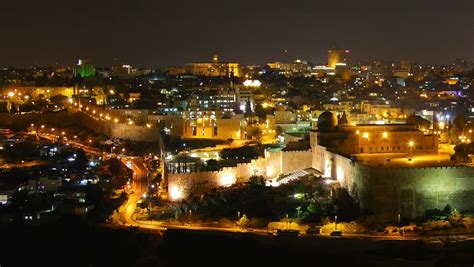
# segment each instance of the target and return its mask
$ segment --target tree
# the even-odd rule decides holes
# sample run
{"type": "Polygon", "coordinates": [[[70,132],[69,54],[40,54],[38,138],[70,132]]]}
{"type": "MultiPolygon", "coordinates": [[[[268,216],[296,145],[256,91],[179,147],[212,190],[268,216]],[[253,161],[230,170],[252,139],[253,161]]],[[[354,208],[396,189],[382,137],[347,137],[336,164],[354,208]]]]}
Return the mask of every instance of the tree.
{"type": "Polygon", "coordinates": [[[121,164],[121,162],[116,158],[111,158],[109,161],[109,171],[110,171],[112,175],[116,176],[116,175],[120,174],[121,164]]]}
{"type": "Polygon", "coordinates": [[[242,228],[247,228],[250,221],[245,214],[237,221],[237,225],[242,228]]]}
{"type": "Polygon", "coordinates": [[[260,175],[253,175],[249,177],[249,185],[253,187],[260,187],[265,186],[265,181],[264,177],[260,175]]]}
{"type": "Polygon", "coordinates": [[[29,141],[24,141],[15,144],[11,147],[7,147],[6,151],[5,151],[4,155],[7,161],[12,162],[29,159],[29,158],[33,158],[39,155],[37,147],[37,145],[29,141]]]}
{"type": "Polygon", "coordinates": [[[255,105],[255,112],[256,116],[257,116],[262,119],[265,119],[266,117],[266,112],[262,105],[259,103],[255,105]]]}
{"type": "Polygon", "coordinates": [[[284,132],[281,126],[277,126],[275,129],[276,133],[276,135],[282,135],[284,132]]]}
{"type": "Polygon", "coordinates": [[[456,116],[453,121],[453,126],[460,132],[464,131],[465,126],[467,121],[465,111],[461,109],[458,109],[456,113],[456,116]]]}
{"type": "Polygon", "coordinates": [[[66,102],[68,98],[68,97],[64,95],[59,94],[51,97],[50,96],[50,101],[55,104],[62,104],[66,102]]]}
{"type": "Polygon", "coordinates": [[[250,101],[246,101],[245,111],[245,115],[247,116],[251,116],[252,114],[251,104],[250,101]]]}
{"type": "Polygon", "coordinates": [[[450,214],[452,210],[451,206],[448,204],[447,204],[443,210],[445,214],[450,214]]]}

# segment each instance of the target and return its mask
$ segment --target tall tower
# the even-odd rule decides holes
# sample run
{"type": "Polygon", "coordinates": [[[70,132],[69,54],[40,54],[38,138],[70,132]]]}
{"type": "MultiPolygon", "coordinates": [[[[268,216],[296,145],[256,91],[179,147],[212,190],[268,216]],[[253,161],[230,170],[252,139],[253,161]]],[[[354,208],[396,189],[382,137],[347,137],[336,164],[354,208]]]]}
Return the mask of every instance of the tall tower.
{"type": "Polygon", "coordinates": [[[328,67],[335,69],[336,68],[336,64],[341,63],[346,63],[347,61],[347,57],[350,51],[348,50],[334,49],[330,49],[332,50],[328,50],[328,67]]]}

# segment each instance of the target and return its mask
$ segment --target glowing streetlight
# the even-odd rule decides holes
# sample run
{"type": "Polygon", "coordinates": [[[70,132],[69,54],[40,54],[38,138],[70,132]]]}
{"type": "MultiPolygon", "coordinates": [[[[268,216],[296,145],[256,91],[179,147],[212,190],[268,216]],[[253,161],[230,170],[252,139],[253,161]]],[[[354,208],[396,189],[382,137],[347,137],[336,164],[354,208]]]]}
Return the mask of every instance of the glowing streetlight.
{"type": "Polygon", "coordinates": [[[408,151],[410,151],[409,155],[409,159],[411,160],[412,154],[412,149],[414,145],[414,141],[409,141],[408,145],[410,150],[408,151]]]}

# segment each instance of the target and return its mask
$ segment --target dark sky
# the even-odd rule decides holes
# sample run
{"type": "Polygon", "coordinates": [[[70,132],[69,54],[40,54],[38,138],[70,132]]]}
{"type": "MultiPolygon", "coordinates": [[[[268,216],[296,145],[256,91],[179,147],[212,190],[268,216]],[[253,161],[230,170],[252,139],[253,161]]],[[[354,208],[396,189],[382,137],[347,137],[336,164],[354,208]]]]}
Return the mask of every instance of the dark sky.
{"type": "Polygon", "coordinates": [[[389,59],[407,59],[412,61],[436,63],[448,63],[459,57],[474,60],[474,0],[357,0],[233,0],[127,0],[7,0],[0,3],[0,66],[54,65],[74,65],[77,58],[90,58],[98,65],[113,65],[115,59],[119,62],[138,66],[155,67],[209,60],[216,52],[222,60],[236,61],[246,64],[259,64],[275,60],[307,59],[313,62],[325,62],[327,49],[334,45],[350,49],[352,60],[389,59]]]}

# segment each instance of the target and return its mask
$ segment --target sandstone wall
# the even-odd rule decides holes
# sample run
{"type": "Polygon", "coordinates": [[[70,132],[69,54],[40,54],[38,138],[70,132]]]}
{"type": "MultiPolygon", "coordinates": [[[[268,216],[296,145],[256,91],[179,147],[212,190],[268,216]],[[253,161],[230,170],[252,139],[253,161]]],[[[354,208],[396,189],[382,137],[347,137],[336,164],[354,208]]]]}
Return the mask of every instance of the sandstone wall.
{"type": "Polygon", "coordinates": [[[447,204],[459,210],[474,210],[474,168],[469,166],[432,167],[428,168],[390,168],[370,167],[359,163],[343,156],[328,151],[322,146],[313,147],[313,167],[325,174],[325,176],[336,178],[358,202],[362,212],[372,213],[388,220],[396,220],[398,214],[405,218],[412,218],[422,215],[429,209],[443,209],[447,204]]]}
{"type": "Polygon", "coordinates": [[[107,121],[97,120],[81,112],[75,112],[73,116],[80,124],[89,129],[97,133],[105,134],[110,137],[128,139],[133,141],[152,142],[158,142],[160,137],[160,128],[156,127],[149,128],[145,126],[131,125],[123,123],[116,123],[112,121],[107,121]]]}
{"type": "Polygon", "coordinates": [[[30,124],[40,125],[42,124],[49,125],[57,127],[66,126],[72,124],[71,118],[65,110],[64,112],[48,113],[42,113],[20,114],[0,113],[0,126],[5,127],[10,127],[20,129],[24,129],[30,126],[30,124]]]}
{"type": "Polygon", "coordinates": [[[253,160],[249,163],[239,164],[235,167],[230,167],[224,168],[219,171],[209,172],[175,173],[168,174],[168,188],[170,199],[177,200],[187,198],[192,195],[198,195],[209,191],[216,187],[229,186],[236,183],[247,182],[249,177],[253,175],[261,175],[266,179],[272,179],[279,175],[306,168],[311,167],[311,151],[279,151],[277,152],[265,152],[265,158],[260,158],[253,160]]]}

